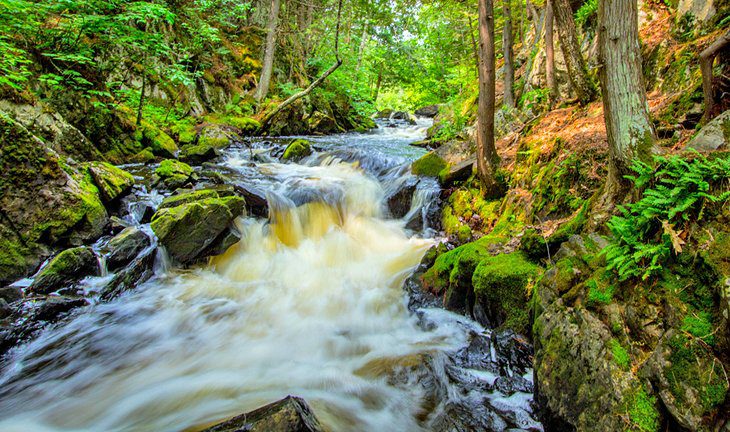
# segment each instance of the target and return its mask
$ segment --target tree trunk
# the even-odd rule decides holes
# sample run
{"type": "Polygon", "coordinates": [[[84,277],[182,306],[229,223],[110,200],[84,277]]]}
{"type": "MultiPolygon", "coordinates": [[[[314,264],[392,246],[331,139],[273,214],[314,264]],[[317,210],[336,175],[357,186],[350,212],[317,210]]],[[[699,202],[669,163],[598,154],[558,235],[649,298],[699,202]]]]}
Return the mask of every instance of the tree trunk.
{"type": "Polygon", "coordinates": [[[359,79],[360,74],[360,70],[362,65],[362,60],[365,49],[367,47],[368,37],[369,39],[368,30],[368,26],[369,25],[365,24],[362,32],[359,49],[358,51],[357,62],[356,72],[359,79]]]}
{"type": "Polygon", "coordinates": [[[715,116],[719,114],[713,88],[713,65],[715,58],[721,51],[730,47],[730,30],[711,44],[711,45],[700,53],[700,66],[702,73],[705,111],[703,121],[708,122],[715,116]]]}
{"type": "Polygon", "coordinates": [[[276,34],[278,18],[280,7],[280,0],[271,0],[271,8],[267,25],[267,32],[264,59],[261,75],[256,91],[255,96],[256,101],[260,103],[266,98],[270,84],[272,74],[276,44],[276,34]]]}
{"type": "Polygon", "coordinates": [[[571,84],[575,91],[579,101],[583,105],[587,104],[595,98],[596,94],[596,90],[594,85],[588,77],[586,63],[581,53],[577,32],[569,0],[551,0],[555,20],[560,38],[560,45],[568,70],[568,74],[571,84]]]}
{"type": "Polygon", "coordinates": [[[335,54],[336,60],[334,64],[309,86],[304,90],[288,98],[274,109],[265,115],[261,121],[261,129],[266,130],[270,122],[276,115],[299,99],[309,94],[325,80],[330,75],[341,66],[343,62],[339,55],[339,38],[341,18],[342,0],[339,0],[336,26],[335,43],[335,54]]]}
{"type": "Polygon", "coordinates": [[[546,64],[546,79],[548,88],[550,92],[550,98],[552,104],[559,99],[559,91],[555,75],[554,45],[553,36],[553,28],[554,16],[551,0],[546,0],[545,25],[546,64]]]}
{"type": "Polygon", "coordinates": [[[514,65],[513,46],[512,21],[510,0],[502,0],[503,6],[504,23],[503,30],[503,34],[504,70],[504,104],[510,108],[515,108],[514,85],[514,65]]]}
{"type": "Polygon", "coordinates": [[[624,196],[631,187],[631,182],[623,177],[631,172],[631,167],[635,160],[650,161],[655,137],[649,114],[642,72],[642,62],[638,33],[637,4],[636,0],[601,0],[598,13],[599,58],[601,63],[600,78],[604,109],[604,116],[609,146],[609,174],[605,192],[607,196],[606,202],[615,202],[624,196]]]}
{"type": "Polygon", "coordinates": [[[494,133],[495,95],[495,83],[496,79],[495,68],[494,29],[494,19],[493,0],[479,0],[479,81],[477,132],[477,163],[478,173],[488,195],[495,195],[498,191],[498,185],[496,179],[496,173],[499,166],[499,158],[496,151],[494,133]]]}

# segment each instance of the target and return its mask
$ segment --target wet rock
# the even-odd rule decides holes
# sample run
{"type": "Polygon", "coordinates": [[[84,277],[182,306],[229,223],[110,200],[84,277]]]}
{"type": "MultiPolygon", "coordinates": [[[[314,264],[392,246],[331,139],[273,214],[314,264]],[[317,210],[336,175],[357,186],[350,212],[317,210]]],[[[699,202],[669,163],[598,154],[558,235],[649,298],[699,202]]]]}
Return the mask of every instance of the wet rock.
{"type": "Polygon", "coordinates": [[[374,118],[377,119],[389,119],[393,113],[394,111],[391,109],[385,109],[376,113],[374,118]]]}
{"type": "Polygon", "coordinates": [[[12,286],[8,286],[0,288],[0,299],[4,300],[8,303],[13,303],[17,301],[22,299],[23,297],[22,289],[18,287],[12,286]]]}
{"type": "Polygon", "coordinates": [[[504,373],[509,369],[521,375],[525,374],[533,365],[533,347],[524,336],[518,334],[511,330],[506,330],[496,334],[494,338],[494,345],[497,356],[497,364],[504,373]]]}
{"type": "Polygon", "coordinates": [[[108,228],[112,235],[116,235],[117,234],[126,228],[130,225],[128,222],[116,216],[111,216],[109,223],[108,228]]]}
{"type": "Polygon", "coordinates": [[[109,203],[130,191],[134,183],[134,177],[127,172],[113,165],[103,162],[90,162],[88,169],[99,191],[101,198],[105,203],[109,203]]]}
{"type": "Polygon", "coordinates": [[[139,256],[118,273],[114,277],[110,283],[101,290],[100,297],[102,301],[110,301],[114,299],[124,292],[129,291],[148,280],[153,274],[153,268],[155,260],[155,250],[150,250],[142,256],[139,256]]]}
{"type": "Polygon", "coordinates": [[[437,116],[439,112],[439,106],[437,105],[428,105],[430,106],[426,106],[419,108],[415,111],[415,115],[422,117],[431,118],[433,118],[437,116]]]}
{"type": "Polygon", "coordinates": [[[283,154],[282,157],[283,160],[288,160],[296,162],[312,154],[311,144],[309,141],[302,139],[296,139],[289,144],[283,154]]]}
{"type": "Polygon", "coordinates": [[[171,257],[183,264],[204,257],[200,254],[225,230],[229,227],[233,220],[243,212],[245,204],[244,199],[236,196],[222,196],[218,191],[207,189],[171,197],[174,201],[165,200],[152,220],[151,225],[160,242],[167,250],[171,257]]]}
{"type": "Polygon", "coordinates": [[[61,165],[59,156],[22,126],[0,113],[0,172],[0,212],[3,216],[0,220],[0,284],[10,282],[26,275],[40,264],[41,260],[48,255],[50,250],[81,244],[92,241],[101,236],[108,221],[107,211],[99,197],[97,189],[88,177],[75,172],[68,174],[61,165]]]}
{"type": "Polygon", "coordinates": [[[217,157],[218,155],[216,148],[209,144],[201,143],[202,144],[190,145],[185,147],[181,150],[180,157],[181,160],[194,165],[200,165],[217,157]]]}
{"type": "Polygon", "coordinates": [[[136,227],[127,227],[108,242],[107,246],[109,250],[106,261],[109,270],[113,271],[127,264],[145,249],[151,245],[151,241],[147,235],[143,231],[136,227]]]}
{"type": "Polygon", "coordinates": [[[715,118],[702,128],[696,136],[686,145],[685,149],[693,149],[704,152],[724,149],[727,150],[730,146],[730,109],[715,118]]]}
{"type": "Polygon", "coordinates": [[[201,255],[205,257],[220,255],[224,253],[231,247],[241,240],[241,235],[236,229],[228,228],[215,239],[208,248],[201,255]]]}
{"type": "Polygon", "coordinates": [[[413,197],[417,187],[418,181],[416,178],[409,178],[400,185],[397,190],[387,197],[386,198],[386,202],[391,215],[393,218],[398,219],[403,218],[409,211],[412,205],[413,197]]]}
{"type": "Polygon", "coordinates": [[[417,124],[415,119],[407,112],[403,111],[397,111],[392,114],[390,118],[393,120],[396,120],[403,121],[409,124],[413,125],[417,124]]]}
{"type": "Polygon", "coordinates": [[[240,432],[244,431],[255,432],[322,432],[323,428],[306,402],[300,398],[289,396],[281,400],[229,420],[205,430],[204,432],[240,432]]]}
{"type": "Polygon", "coordinates": [[[446,161],[435,152],[430,152],[412,163],[411,169],[414,175],[419,175],[438,178],[441,172],[448,167],[446,161]]]}
{"type": "Polygon", "coordinates": [[[183,162],[172,159],[168,159],[161,162],[155,173],[162,181],[165,186],[170,189],[176,189],[184,186],[191,181],[194,171],[190,166],[183,162]]]}
{"type": "Polygon", "coordinates": [[[99,270],[97,259],[93,251],[87,247],[79,247],[65,250],[55,257],[43,268],[35,278],[28,290],[35,294],[48,294],[79,281],[87,276],[97,275],[99,270]]]}
{"type": "Polygon", "coordinates": [[[518,392],[528,393],[532,393],[534,389],[533,384],[520,375],[515,375],[511,376],[501,376],[495,381],[494,388],[505,395],[511,395],[518,392]]]}
{"type": "Polygon", "coordinates": [[[269,204],[264,194],[252,188],[242,185],[234,185],[236,193],[244,198],[246,202],[246,208],[250,214],[259,217],[268,217],[269,209],[269,204]]]}

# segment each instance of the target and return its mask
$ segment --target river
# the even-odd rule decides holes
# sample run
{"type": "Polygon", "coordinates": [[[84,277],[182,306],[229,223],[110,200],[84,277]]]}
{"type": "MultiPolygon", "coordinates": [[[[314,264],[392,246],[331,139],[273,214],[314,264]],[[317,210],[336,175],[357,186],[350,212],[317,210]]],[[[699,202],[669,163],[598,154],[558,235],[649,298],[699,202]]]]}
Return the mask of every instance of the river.
{"type": "MultiPolygon", "coordinates": [[[[411,177],[407,164],[425,152],[407,144],[424,136],[426,122],[415,126],[384,127],[369,134],[349,134],[312,138],[317,152],[296,164],[282,163],[270,154],[275,141],[255,140],[230,148],[218,163],[238,174],[237,180],[265,192],[272,208],[269,220],[243,216],[236,222],[243,240],[207,265],[185,270],[169,266],[163,252],[158,254],[155,277],[112,302],[91,305],[64,324],[48,330],[13,352],[0,377],[0,431],[194,431],[292,394],[307,399],[320,421],[332,431],[395,431],[448,430],[447,419],[474,416],[472,420],[458,420],[477,430],[542,429],[532,413],[530,391],[499,392],[494,384],[503,375],[531,383],[531,371],[510,366],[496,357],[493,334],[467,318],[424,304],[410,307],[403,285],[437,238],[430,227],[407,228],[408,221],[425,217],[438,194],[436,181],[411,177]],[[384,198],[406,182],[418,182],[411,210],[403,219],[389,219],[384,198]]],[[[153,190],[140,198],[159,202],[160,196],[153,190]]],[[[109,276],[86,281],[91,290],[109,276]]]]}

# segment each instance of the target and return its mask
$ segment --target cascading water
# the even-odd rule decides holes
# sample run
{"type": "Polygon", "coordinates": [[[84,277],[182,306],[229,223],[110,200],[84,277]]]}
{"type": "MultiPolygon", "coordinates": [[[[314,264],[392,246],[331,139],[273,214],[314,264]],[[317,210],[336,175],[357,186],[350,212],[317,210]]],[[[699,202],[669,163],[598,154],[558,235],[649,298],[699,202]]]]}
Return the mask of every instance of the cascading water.
{"type": "Polygon", "coordinates": [[[481,418],[472,423],[500,431],[512,426],[541,429],[530,413],[530,394],[520,391],[508,397],[492,389],[501,372],[493,355],[489,332],[465,318],[437,309],[424,308],[411,315],[402,286],[434,241],[413,235],[404,227],[413,214],[423,215],[438,188],[434,182],[419,183],[408,215],[401,220],[385,219],[383,201],[389,186],[410,176],[401,166],[423,151],[405,145],[423,131],[394,129],[371,134],[349,134],[315,140],[322,150],[297,165],[274,163],[256,156],[263,143],[231,152],[223,164],[240,175],[238,179],[267,193],[271,209],[270,222],[244,217],[237,221],[243,240],[203,268],[170,271],[163,265],[155,278],[112,302],[93,305],[62,326],[49,330],[12,354],[0,377],[0,431],[192,431],[292,394],[306,398],[323,424],[334,431],[388,431],[443,430],[444,415],[459,407],[481,418]]]}

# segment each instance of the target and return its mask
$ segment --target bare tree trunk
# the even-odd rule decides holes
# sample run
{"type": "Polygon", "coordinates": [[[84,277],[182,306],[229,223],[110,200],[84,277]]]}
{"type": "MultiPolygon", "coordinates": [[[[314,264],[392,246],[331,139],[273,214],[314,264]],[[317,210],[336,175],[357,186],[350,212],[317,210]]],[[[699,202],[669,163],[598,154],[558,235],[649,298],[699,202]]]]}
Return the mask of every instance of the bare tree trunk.
{"type": "Polygon", "coordinates": [[[383,65],[382,61],[379,65],[378,74],[374,91],[373,98],[373,103],[376,103],[379,95],[380,89],[382,84],[383,72],[383,65]]]}
{"type": "Polygon", "coordinates": [[[496,153],[494,132],[495,96],[495,83],[496,79],[495,68],[494,29],[494,19],[493,0],[479,0],[479,53],[479,84],[477,134],[477,163],[478,173],[488,195],[495,195],[498,191],[496,175],[499,165],[499,157],[496,153]]]}
{"type": "Polygon", "coordinates": [[[546,64],[546,79],[548,88],[550,92],[550,100],[553,103],[559,99],[559,91],[555,76],[554,44],[553,37],[553,27],[554,17],[552,5],[552,0],[546,0],[545,25],[546,64]]]}
{"type": "Polygon", "coordinates": [[[551,0],[556,23],[560,38],[560,45],[568,70],[568,75],[580,103],[584,105],[588,103],[594,99],[596,95],[596,90],[594,85],[588,77],[586,63],[581,53],[577,32],[569,0],[551,0]]]}
{"type": "Polygon", "coordinates": [[[515,108],[514,83],[514,63],[513,46],[512,21],[510,0],[502,0],[503,12],[504,17],[503,36],[502,40],[503,44],[504,62],[504,104],[510,108],[515,108]]]}
{"type": "Polygon", "coordinates": [[[280,7],[280,0],[271,0],[271,8],[267,25],[267,33],[264,59],[261,76],[254,96],[257,102],[263,101],[267,96],[273,69],[274,58],[276,46],[276,34],[278,18],[280,7]]]}
{"type": "Polygon", "coordinates": [[[630,189],[631,183],[623,177],[629,173],[635,160],[650,161],[655,138],[654,130],[649,117],[648,106],[642,74],[642,59],[640,51],[636,0],[600,0],[598,13],[599,27],[599,56],[601,63],[600,78],[603,100],[605,121],[609,146],[609,175],[605,192],[607,203],[614,202],[622,197],[630,189]]]}
{"type": "Polygon", "coordinates": [[[709,122],[712,118],[718,114],[718,110],[714,95],[713,82],[713,64],[716,57],[721,51],[730,47],[730,30],[711,44],[711,45],[700,53],[700,66],[702,73],[703,83],[704,103],[705,107],[704,114],[704,121],[709,122]]]}
{"type": "Polygon", "coordinates": [[[295,94],[284,101],[273,110],[266,114],[261,121],[261,129],[266,130],[271,120],[284,109],[292,104],[297,100],[309,94],[317,87],[330,75],[341,66],[343,62],[339,55],[339,39],[342,5],[342,0],[339,0],[337,18],[335,40],[335,54],[336,60],[334,64],[304,90],[295,94]]]}
{"type": "Polygon", "coordinates": [[[366,48],[368,40],[368,27],[367,22],[363,27],[358,54],[357,61],[357,66],[356,70],[359,78],[360,74],[360,70],[362,65],[362,60],[365,48],[366,48]]]}

